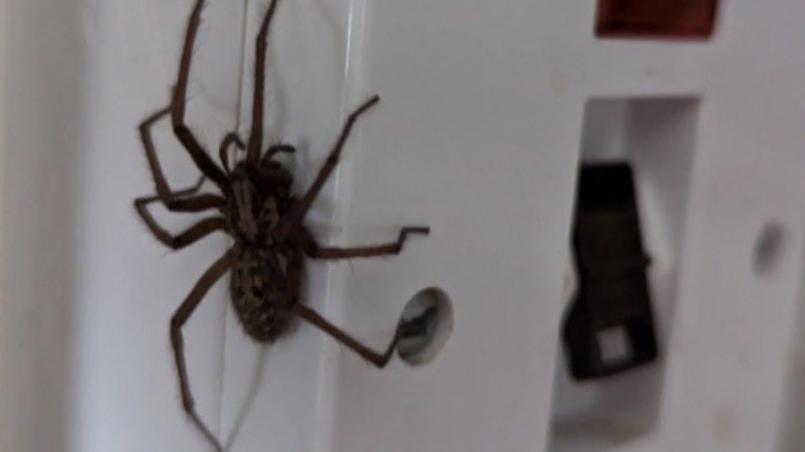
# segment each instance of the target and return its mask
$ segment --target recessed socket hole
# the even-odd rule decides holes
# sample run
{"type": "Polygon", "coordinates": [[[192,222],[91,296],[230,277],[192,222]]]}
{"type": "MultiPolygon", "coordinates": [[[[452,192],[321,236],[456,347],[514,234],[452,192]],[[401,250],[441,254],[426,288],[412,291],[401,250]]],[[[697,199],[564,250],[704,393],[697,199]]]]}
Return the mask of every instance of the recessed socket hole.
{"type": "MultiPolygon", "coordinates": [[[[651,256],[651,264],[646,271],[654,322],[658,360],[642,368],[581,382],[573,377],[566,352],[558,356],[552,411],[551,438],[547,450],[551,452],[623,451],[639,449],[661,426],[667,367],[665,358],[673,352],[663,345],[670,341],[677,304],[677,287],[682,251],[685,247],[684,230],[697,144],[700,102],[696,96],[676,97],[618,97],[592,98],[587,102],[582,122],[579,177],[583,166],[627,162],[632,168],[644,250],[651,256]]],[[[613,367],[632,361],[646,351],[648,333],[629,318],[621,321],[607,320],[591,332],[595,347],[589,346],[590,353],[598,353],[601,361],[613,367]]],[[[583,268],[577,268],[580,277],[568,270],[565,297],[570,307],[575,293],[584,290],[581,283],[583,268]]],[[[638,3],[650,4],[654,0],[628,0],[642,9],[638,3]]],[[[624,3],[610,0],[609,4],[624,3]]]]}
{"type": "Polygon", "coordinates": [[[784,228],[778,222],[769,222],[763,226],[755,242],[753,262],[753,268],[756,275],[761,276],[768,276],[774,273],[777,269],[784,253],[785,249],[786,236],[784,228]]]}
{"type": "Polygon", "coordinates": [[[451,302],[445,292],[436,288],[428,288],[420,291],[408,302],[403,311],[400,322],[400,339],[397,346],[398,355],[407,363],[416,366],[423,365],[433,360],[443,347],[452,332],[453,326],[453,311],[451,302]]]}

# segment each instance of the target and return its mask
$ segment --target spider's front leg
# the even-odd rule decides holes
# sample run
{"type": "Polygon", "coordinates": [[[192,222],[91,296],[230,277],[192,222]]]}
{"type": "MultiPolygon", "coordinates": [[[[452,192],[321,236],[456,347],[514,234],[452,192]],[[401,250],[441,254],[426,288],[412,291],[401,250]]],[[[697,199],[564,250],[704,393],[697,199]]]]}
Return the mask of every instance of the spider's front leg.
{"type": "Polygon", "coordinates": [[[170,321],[170,338],[175,360],[180,387],[183,408],[196,426],[215,447],[220,452],[224,450],[215,436],[201,419],[196,411],[190,387],[184,351],[182,328],[198,306],[214,283],[232,268],[237,257],[234,248],[219,259],[206,271],[193,288],[185,300],[175,312],[170,321]]]}
{"type": "Polygon", "coordinates": [[[403,246],[409,235],[413,234],[424,235],[428,235],[431,229],[426,226],[410,226],[401,228],[397,241],[383,244],[347,248],[329,247],[323,247],[318,244],[309,232],[305,230],[303,236],[305,247],[305,253],[310,257],[316,259],[335,259],[364,258],[388,255],[398,255],[402,250],[403,246]]]}
{"type": "Polygon", "coordinates": [[[269,7],[262,21],[255,45],[255,65],[251,133],[249,138],[247,154],[247,164],[253,167],[257,165],[262,150],[265,85],[266,60],[268,44],[268,37],[271,23],[277,6],[278,0],[271,0],[269,7]]]}
{"type": "Polygon", "coordinates": [[[201,172],[213,181],[225,192],[229,189],[229,182],[225,173],[210,157],[198,141],[190,129],[185,123],[185,114],[188,84],[194,44],[201,22],[201,15],[205,1],[197,0],[189,18],[179,68],[177,79],[172,98],[170,109],[172,123],[175,135],[188,151],[192,159],[201,172]]]}

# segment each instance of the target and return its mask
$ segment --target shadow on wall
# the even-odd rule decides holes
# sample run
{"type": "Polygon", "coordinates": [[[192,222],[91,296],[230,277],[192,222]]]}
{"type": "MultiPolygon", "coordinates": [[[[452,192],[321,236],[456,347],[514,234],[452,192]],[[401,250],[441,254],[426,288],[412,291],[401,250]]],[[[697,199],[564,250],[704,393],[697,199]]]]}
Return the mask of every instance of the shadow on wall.
{"type": "Polygon", "coordinates": [[[0,128],[0,150],[2,157],[1,213],[0,318],[0,450],[19,451],[70,450],[72,425],[76,421],[71,414],[72,370],[74,334],[73,307],[75,303],[79,234],[74,200],[78,195],[82,154],[82,94],[86,85],[82,72],[86,61],[85,43],[81,31],[81,10],[77,0],[6,0],[4,13],[7,20],[3,42],[5,60],[0,61],[0,77],[3,113],[0,128]]]}

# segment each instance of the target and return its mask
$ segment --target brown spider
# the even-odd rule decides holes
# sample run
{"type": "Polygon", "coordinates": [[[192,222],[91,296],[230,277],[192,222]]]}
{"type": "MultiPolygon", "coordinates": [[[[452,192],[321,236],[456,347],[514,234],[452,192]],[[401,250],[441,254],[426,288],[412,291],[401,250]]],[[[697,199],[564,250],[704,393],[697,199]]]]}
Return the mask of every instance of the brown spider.
{"type": "Polygon", "coordinates": [[[262,154],[264,81],[268,31],[278,0],[272,0],[257,37],[255,81],[251,134],[245,146],[236,133],[227,134],[220,146],[221,167],[213,161],[184,122],[187,89],[194,42],[199,28],[204,0],[197,0],[189,19],[177,80],[170,106],[154,113],[142,122],[139,129],[149,166],[154,178],[157,195],[135,199],[136,210],[156,238],[171,249],[177,250],[188,246],[216,231],[224,232],[234,239],[234,245],[206,271],[171,318],[170,337],[177,369],[183,407],[196,426],[220,452],[221,445],[196,412],[189,384],[183,348],[182,328],[213,284],[231,269],[230,292],[236,314],[246,333],[258,342],[269,343],[284,333],[290,321],[297,316],[317,327],[379,368],[385,367],[404,331],[400,327],[384,352],[377,352],[364,345],[300,302],[299,290],[305,255],[317,259],[339,259],[399,254],[409,234],[429,234],[429,227],[403,227],[396,241],[380,245],[349,248],[321,247],[302,223],[305,216],[337,164],[344,144],[357,118],[380,100],[378,96],[370,98],[349,116],[335,145],[312,185],[302,197],[291,195],[292,174],[273,158],[279,153],[293,153],[296,149],[288,144],[274,144],[262,154]],[[152,124],[170,114],[175,134],[202,173],[202,180],[195,187],[177,191],[171,190],[162,171],[150,133],[152,124]],[[148,209],[148,204],[160,201],[172,212],[199,212],[213,210],[218,212],[177,235],[173,235],[158,224],[148,209]],[[221,194],[197,194],[205,178],[209,178],[220,190],[221,194]],[[234,145],[245,150],[247,154],[230,168],[229,150],[234,145]]]}

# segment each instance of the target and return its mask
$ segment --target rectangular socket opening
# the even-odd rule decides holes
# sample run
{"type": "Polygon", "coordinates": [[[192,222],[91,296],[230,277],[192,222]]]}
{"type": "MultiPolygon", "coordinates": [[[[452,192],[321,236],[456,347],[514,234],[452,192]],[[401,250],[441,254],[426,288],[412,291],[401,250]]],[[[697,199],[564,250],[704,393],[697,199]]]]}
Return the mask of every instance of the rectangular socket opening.
{"type": "MultiPolygon", "coordinates": [[[[594,98],[587,102],[582,129],[580,166],[591,163],[627,163],[632,167],[644,247],[651,261],[647,273],[660,356],[653,363],[610,376],[592,380],[575,381],[569,372],[566,351],[560,353],[554,390],[550,452],[618,451],[634,446],[633,442],[652,433],[656,429],[659,409],[663,395],[663,382],[666,362],[664,352],[672,326],[677,297],[676,288],[694,155],[699,102],[697,97],[642,98],[594,98]]],[[[624,326],[597,332],[599,348],[606,359],[624,359],[634,352],[624,326]]]]}

